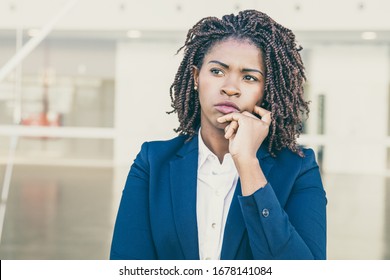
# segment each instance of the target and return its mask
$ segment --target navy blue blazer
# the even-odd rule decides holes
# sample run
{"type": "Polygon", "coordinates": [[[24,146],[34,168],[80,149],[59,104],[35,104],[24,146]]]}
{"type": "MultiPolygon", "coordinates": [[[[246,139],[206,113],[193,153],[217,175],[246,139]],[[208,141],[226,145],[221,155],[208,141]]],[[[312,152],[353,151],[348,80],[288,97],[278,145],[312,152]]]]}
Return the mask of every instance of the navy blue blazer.
{"type": "MultiPolygon", "coordinates": [[[[262,169],[268,181],[267,185],[249,196],[241,196],[240,180],[237,185],[227,218],[220,259],[326,259],[326,198],[314,152],[310,149],[304,149],[305,158],[300,157],[287,149],[282,150],[275,158],[270,156],[265,147],[261,146],[257,154],[262,169]]],[[[157,141],[144,143],[130,170],[122,196],[115,225],[110,255],[110,259],[199,259],[196,205],[197,172],[198,164],[198,136],[194,137],[191,141],[185,142],[186,137],[180,136],[168,141],[157,141]]]]}

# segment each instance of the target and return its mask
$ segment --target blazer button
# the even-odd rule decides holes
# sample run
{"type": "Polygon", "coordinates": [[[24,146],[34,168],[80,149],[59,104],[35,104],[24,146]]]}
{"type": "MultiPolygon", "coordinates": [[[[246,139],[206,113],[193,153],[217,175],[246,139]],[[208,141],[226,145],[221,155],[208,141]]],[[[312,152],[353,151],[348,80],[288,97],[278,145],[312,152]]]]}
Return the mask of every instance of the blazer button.
{"type": "Polygon", "coordinates": [[[262,211],[262,216],[266,218],[267,217],[269,216],[269,210],[266,208],[265,207],[262,211]]]}

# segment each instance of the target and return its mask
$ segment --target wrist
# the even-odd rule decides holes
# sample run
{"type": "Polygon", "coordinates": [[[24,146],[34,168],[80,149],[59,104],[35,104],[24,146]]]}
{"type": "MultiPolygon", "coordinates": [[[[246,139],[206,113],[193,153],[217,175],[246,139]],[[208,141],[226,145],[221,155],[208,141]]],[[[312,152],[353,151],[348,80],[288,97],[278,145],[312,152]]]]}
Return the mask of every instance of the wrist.
{"type": "Polygon", "coordinates": [[[241,184],[242,194],[245,196],[252,194],[259,189],[264,187],[267,183],[267,180],[264,175],[260,166],[260,164],[257,158],[247,157],[249,158],[241,158],[240,161],[235,162],[238,173],[240,178],[241,184]]]}
{"type": "Polygon", "coordinates": [[[255,167],[259,166],[259,162],[256,156],[241,156],[237,157],[233,157],[234,162],[236,166],[238,172],[247,170],[252,167],[252,168],[255,167]]]}

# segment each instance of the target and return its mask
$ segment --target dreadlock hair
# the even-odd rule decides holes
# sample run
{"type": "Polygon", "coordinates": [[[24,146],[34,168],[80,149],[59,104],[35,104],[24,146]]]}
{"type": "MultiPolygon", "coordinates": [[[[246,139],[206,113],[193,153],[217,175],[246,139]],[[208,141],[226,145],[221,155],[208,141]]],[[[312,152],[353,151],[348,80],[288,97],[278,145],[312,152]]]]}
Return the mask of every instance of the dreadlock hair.
{"type": "Polygon", "coordinates": [[[237,15],[232,14],[224,16],[220,19],[216,17],[208,17],[201,20],[189,30],[184,45],[176,52],[178,53],[184,48],[184,56],[170,88],[171,105],[173,109],[170,113],[177,112],[180,125],[175,131],[182,135],[187,135],[189,140],[196,134],[200,124],[200,104],[197,92],[194,89],[194,79],[192,67],[196,66],[199,70],[206,55],[215,44],[230,38],[241,40],[248,40],[255,45],[262,51],[266,72],[264,95],[262,107],[271,112],[271,121],[269,133],[265,140],[270,154],[275,157],[277,152],[283,148],[287,148],[301,156],[303,154],[296,141],[302,131],[302,117],[309,114],[308,102],[304,101],[303,90],[303,84],[306,80],[303,63],[299,52],[302,48],[296,44],[293,32],[279,24],[264,13],[254,10],[240,11],[237,15]]]}

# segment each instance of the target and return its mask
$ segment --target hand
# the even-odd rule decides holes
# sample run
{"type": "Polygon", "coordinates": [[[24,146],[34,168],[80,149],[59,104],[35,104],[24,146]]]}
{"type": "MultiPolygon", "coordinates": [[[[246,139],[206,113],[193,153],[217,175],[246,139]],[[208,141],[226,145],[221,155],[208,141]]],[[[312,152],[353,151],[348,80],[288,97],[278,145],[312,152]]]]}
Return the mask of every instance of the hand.
{"type": "Polygon", "coordinates": [[[253,114],[246,111],[240,113],[236,112],[225,115],[216,120],[220,123],[224,123],[229,122],[225,129],[225,138],[229,140],[229,151],[236,164],[252,159],[256,158],[256,153],[262,143],[267,136],[269,131],[269,127],[271,123],[271,112],[264,109],[256,105],[253,112],[259,115],[261,119],[257,117],[253,114]]]}

